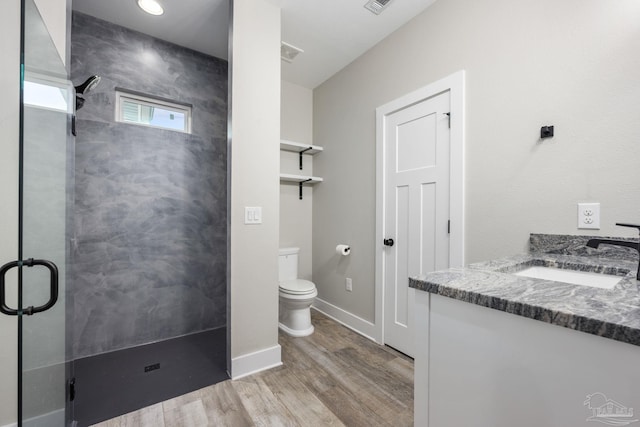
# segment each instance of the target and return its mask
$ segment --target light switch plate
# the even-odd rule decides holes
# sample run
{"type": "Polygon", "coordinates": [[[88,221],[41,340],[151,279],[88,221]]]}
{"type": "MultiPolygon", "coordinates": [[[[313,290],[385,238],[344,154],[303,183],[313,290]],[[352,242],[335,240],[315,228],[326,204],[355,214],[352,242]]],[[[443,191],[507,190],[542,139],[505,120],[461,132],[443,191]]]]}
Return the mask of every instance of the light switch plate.
{"type": "Polygon", "coordinates": [[[260,207],[245,207],[245,224],[261,224],[262,222],[262,208],[260,207]]]}
{"type": "Polygon", "coordinates": [[[600,229],[600,203],[578,203],[578,229],[600,229]]]}

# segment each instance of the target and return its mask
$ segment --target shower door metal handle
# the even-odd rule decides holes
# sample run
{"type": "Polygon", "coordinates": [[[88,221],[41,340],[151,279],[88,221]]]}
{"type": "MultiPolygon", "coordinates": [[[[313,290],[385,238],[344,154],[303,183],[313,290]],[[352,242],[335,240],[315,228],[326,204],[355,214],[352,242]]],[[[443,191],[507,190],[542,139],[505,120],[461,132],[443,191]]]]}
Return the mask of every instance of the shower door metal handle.
{"type": "Polygon", "coordinates": [[[32,258],[22,261],[14,261],[4,264],[0,269],[0,312],[9,315],[17,315],[22,314],[31,315],[48,310],[56,304],[58,297],[58,268],[53,262],[46,260],[38,260],[32,258]],[[50,271],[50,294],[49,299],[45,304],[36,307],[32,306],[25,308],[20,313],[20,310],[11,308],[7,305],[6,298],[6,285],[5,276],[8,271],[16,267],[32,267],[37,265],[44,266],[50,271]]]}

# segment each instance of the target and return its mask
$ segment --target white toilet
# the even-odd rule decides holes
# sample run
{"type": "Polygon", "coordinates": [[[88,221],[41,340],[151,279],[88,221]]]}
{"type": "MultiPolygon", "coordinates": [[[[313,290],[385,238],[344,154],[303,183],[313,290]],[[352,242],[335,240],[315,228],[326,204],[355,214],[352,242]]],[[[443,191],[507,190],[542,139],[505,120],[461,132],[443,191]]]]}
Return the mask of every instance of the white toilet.
{"type": "Polygon", "coordinates": [[[317,295],[317,291],[314,283],[306,280],[298,279],[298,260],[299,248],[292,247],[279,249],[279,328],[289,335],[296,337],[308,336],[314,332],[314,328],[311,322],[310,311],[310,307],[317,295]]]}

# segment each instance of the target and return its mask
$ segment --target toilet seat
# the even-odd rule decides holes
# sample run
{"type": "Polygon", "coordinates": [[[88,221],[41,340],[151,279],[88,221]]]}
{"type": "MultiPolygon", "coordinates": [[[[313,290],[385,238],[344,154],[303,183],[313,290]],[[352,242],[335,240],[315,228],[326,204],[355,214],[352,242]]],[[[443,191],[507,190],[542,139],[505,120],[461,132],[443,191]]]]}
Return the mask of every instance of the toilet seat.
{"type": "Polygon", "coordinates": [[[281,293],[292,295],[305,295],[314,293],[316,290],[315,284],[311,281],[300,279],[294,279],[285,281],[279,283],[279,289],[281,293]]]}

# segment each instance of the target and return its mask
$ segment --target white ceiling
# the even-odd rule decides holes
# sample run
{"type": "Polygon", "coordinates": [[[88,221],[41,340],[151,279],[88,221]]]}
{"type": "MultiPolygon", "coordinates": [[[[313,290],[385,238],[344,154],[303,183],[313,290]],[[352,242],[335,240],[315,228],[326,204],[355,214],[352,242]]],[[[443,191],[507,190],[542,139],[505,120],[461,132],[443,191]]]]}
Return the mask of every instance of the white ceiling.
{"type": "Polygon", "coordinates": [[[431,5],[436,0],[392,0],[380,15],[376,15],[363,7],[367,0],[282,0],[282,40],[304,50],[291,64],[282,61],[282,76],[283,80],[313,89],[319,85],[431,5]]]}
{"type": "MultiPolygon", "coordinates": [[[[364,8],[365,0],[271,0],[282,7],[282,40],[304,50],[291,64],[282,61],[282,76],[283,80],[313,89],[431,5],[436,0],[392,0],[381,15],[375,15],[364,8]]],[[[226,59],[228,58],[227,42],[229,7],[228,0],[159,0],[165,9],[164,15],[157,17],[146,14],[139,9],[135,0],[73,0],[73,9],[195,50],[226,59]]]]}

